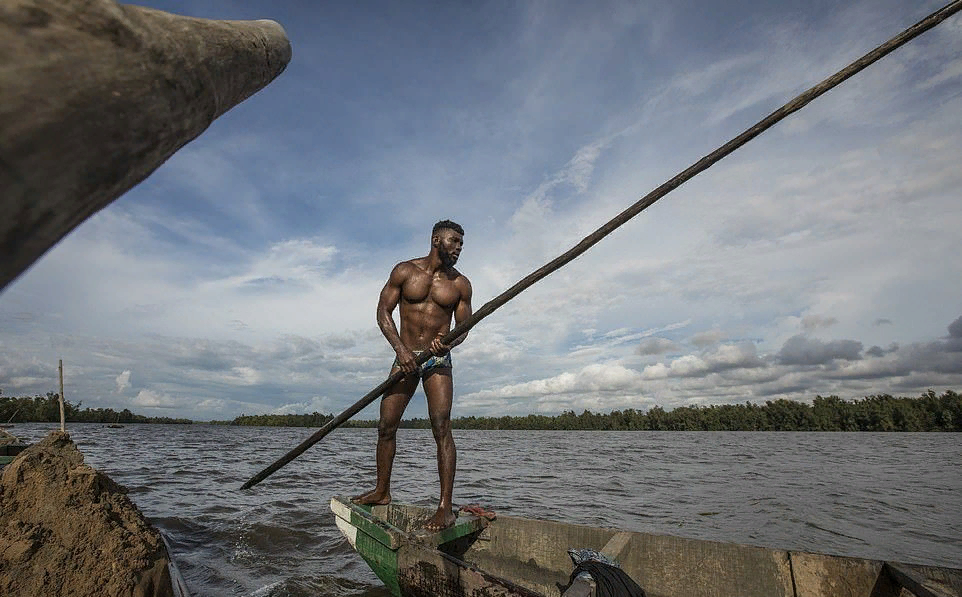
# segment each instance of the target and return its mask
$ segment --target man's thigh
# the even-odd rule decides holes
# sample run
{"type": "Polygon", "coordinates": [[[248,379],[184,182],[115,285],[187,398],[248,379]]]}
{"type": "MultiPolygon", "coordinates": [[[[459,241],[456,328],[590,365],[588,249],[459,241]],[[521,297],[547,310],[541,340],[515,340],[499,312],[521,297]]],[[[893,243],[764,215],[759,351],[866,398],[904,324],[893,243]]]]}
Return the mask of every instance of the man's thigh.
{"type": "Polygon", "coordinates": [[[436,369],[431,371],[424,377],[423,385],[427,401],[428,412],[433,422],[437,418],[450,419],[453,399],[453,379],[450,369],[436,369]]]}
{"type": "MultiPolygon", "coordinates": [[[[381,401],[380,408],[380,415],[382,422],[389,423],[395,423],[399,421],[406,407],[417,388],[418,380],[417,374],[406,376],[391,386],[385,393],[381,401]]],[[[391,370],[391,374],[398,370],[397,368],[391,370]]]]}

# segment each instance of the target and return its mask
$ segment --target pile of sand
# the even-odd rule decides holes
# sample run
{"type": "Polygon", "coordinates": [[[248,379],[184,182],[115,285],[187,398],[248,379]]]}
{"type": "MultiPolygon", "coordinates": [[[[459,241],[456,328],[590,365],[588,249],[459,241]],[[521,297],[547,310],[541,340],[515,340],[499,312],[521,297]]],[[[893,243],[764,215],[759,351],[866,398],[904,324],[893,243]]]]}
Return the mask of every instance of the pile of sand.
{"type": "Polygon", "coordinates": [[[67,434],[56,432],[22,452],[3,472],[0,482],[0,595],[6,597],[55,595],[77,597],[166,597],[174,595],[168,568],[168,556],[161,537],[126,495],[126,489],[83,462],[83,457],[67,434]]]}

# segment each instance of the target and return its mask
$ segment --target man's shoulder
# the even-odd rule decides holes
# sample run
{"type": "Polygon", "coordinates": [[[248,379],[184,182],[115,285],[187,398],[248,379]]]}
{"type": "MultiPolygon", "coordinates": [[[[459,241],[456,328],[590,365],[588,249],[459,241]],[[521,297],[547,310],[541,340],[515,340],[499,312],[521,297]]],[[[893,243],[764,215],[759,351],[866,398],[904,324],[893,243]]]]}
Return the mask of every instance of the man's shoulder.
{"type": "Polygon", "coordinates": [[[470,289],[470,282],[466,276],[457,269],[452,267],[452,278],[456,284],[461,284],[465,285],[470,289]]]}
{"type": "Polygon", "coordinates": [[[408,277],[424,270],[420,263],[424,259],[416,258],[397,263],[392,271],[392,275],[397,276],[408,277]]]}
{"type": "Polygon", "coordinates": [[[416,258],[403,261],[396,264],[395,269],[408,270],[414,268],[419,268],[419,262],[423,260],[420,258],[416,258]]]}

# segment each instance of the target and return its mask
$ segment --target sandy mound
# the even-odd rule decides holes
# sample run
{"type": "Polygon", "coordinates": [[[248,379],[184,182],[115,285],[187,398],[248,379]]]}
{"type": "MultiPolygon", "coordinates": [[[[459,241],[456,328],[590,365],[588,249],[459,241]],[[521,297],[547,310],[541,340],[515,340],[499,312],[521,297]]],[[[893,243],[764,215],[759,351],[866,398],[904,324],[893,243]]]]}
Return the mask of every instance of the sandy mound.
{"type": "Polygon", "coordinates": [[[167,553],[158,531],[152,527],[125,494],[127,490],[83,462],[83,456],[66,434],[55,432],[22,453],[3,472],[0,482],[0,595],[7,597],[63,596],[68,597],[167,597],[173,595],[167,564],[167,553]]]}

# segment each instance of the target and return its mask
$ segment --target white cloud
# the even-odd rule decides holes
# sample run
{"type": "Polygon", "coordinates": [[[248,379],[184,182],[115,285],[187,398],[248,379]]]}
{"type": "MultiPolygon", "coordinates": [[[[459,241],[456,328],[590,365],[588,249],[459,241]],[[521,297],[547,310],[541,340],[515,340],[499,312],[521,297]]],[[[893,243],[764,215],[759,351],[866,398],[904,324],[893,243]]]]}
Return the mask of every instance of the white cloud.
{"type": "Polygon", "coordinates": [[[645,380],[664,379],[669,377],[671,371],[668,365],[659,362],[645,367],[643,372],[643,376],[645,380]]]}
{"type": "Polygon", "coordinates": [[[313,396],[309,401],[291,403],[285,404],[270,411],[274,414],[293,414],[314,413],[329,414],[333,411],[332,402],[328,397],[320,396],[313,396]]]}
{"type": "Polygon", "coordinates": [[[184,399],[177,399],[167,394],[146,389],[141,389],[131,403],[131,405],[148,408],[160,408],[167,409],[182,408],[186,405],[184,399]]]}
{"type": "Polygon", "coordinates": [[[555,396],[563,394],[604,393],[614,392],[619,393],[640,391],[642,387],[642,377],[638,372],[616,364],[594,364],[587,366],[576,372],[565,372],[550,378],[539,379],[517,384],[506,385],[495,390],[485,390],[463,396],[459,399],[463,404],[468,405],[475,401],[496,398],[516,398],[538,396],[555,396]]]}
{"type": "Polygon", "coordinates": [[[116,393],[122,393],[126,388],[130,387],[131,370],[125,370],[115,378],[116,388],[116,393]]]}

